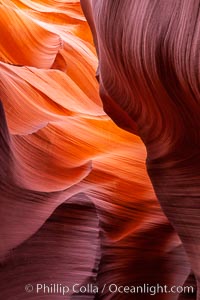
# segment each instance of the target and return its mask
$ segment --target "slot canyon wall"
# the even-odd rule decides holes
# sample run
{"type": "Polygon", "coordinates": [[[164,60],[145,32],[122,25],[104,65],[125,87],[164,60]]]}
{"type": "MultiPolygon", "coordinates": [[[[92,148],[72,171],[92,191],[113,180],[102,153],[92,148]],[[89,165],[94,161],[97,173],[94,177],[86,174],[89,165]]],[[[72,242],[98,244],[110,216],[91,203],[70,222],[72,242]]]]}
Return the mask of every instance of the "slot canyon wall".
{"type": "Polygon", "coordinates": [[[113,292],[108,289],[111,284],[119,287],[147,285],[151,286],[181,286],[185,284],[196,286],[194,275],[198,279],[200,269],[199,244],[200,207],[199,202],[199,181],[200,175],[199,140],[199,1],[151,1],[147,0],[125,1],[81,1],[82,9],[78,0],[0,0],[0,166],[0,291],[2,299],[10,300],[105,299],[153,299],[157,300],[198,299],[195,293],[188,295],[177,293],[137,293],[113,292]],[[56,292],[46,292],[36,289],[37,284],[68,286],[69,290],[66,295],[56,292]],[[98,286],[98,291],[77,292],[79,286],[98,286]]]}

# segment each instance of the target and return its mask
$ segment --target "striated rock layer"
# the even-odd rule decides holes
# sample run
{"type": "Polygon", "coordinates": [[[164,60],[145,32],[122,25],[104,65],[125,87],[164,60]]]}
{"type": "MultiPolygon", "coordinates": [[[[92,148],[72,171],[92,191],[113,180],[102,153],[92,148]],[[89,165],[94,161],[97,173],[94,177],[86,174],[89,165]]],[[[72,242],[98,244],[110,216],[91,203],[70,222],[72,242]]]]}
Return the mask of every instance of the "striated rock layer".
{"type": "MultiPolygon", "coordinates": [[[[138,0],[134,1],[83,1],[82,4],[87,16],[94,35],[94,39],[99,59],[99,72],[100,93],[106,112],[118,125],[140,136],[147,148],[147,158],[146,162],[148,173],[159,201],[163,210],[181,239],[190,262],[191,268],[199,287],[200,265],[200,132],[200,97],[199,93],[200,81],[200,27],[199,0],[161,1],[138,0]],[[118,114],[119,110],[123,111],[123,117],[119,120],[118,114]],[[127,119],[131,121],[127,125],[127,119]]],[[[196,299],[200,299],[199,292],[196,299]]]]}
{"type": "MultiPolygon", "coordinates": [[[[188,279],[192,281],[199,278],[199,169],[199,61],[198,1],[141,1],[80,1],[92,31],[92,37],[78,0],[8,0],[0,0],[0,166],[0,290],[2,299],[11,300],[44,299],[148,299],[153,297],[148,293],[111,293],[109,285],[114,284],[118,286],[157,285],[180,286],[188,279]],[[54,293],[36,292],[36,284],[69,286],[69,291],[64,296],[54,290],[54,293]],[[97,285],[99,292],[76,293],[72,288],[74,284],[86,286],[97,285]],[[93,43],[93,37],[97,51],[98,60],[93,43]],[[161,209],[156,197],[160,200],[161,209]],[[147,157],[147,172],[145,162],[147,157]],[[99,66],[95,76],[99,59],[99,66]]],[[[177,293],[156,293],[154,299],[174,300],[185,296],[177,293]]]]}

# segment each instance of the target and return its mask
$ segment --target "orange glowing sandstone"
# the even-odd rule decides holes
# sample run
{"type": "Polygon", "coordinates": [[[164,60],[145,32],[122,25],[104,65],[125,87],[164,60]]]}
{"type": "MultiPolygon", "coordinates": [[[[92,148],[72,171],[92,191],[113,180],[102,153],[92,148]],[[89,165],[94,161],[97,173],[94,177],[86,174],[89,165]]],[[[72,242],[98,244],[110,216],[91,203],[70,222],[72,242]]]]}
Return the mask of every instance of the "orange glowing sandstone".
{"type": "Polygon", "coordinates": [[[169,270],[169,263],[175,260],[180,263],[180,255],[186,260],[179,240],[163,214],[157,202],[147,174],[145,165],[146,151],[140,138],[117,127],[104,111],[98,93],[98,83],[95,78],[97,60],[90,31],[81,10],[79,1],[27,1],[15,1],[0,0],[0,96],[5,112],[9,133],[7,131],[5,121],[1,110],[1,153],[3,169],[0,178],[1,197],[0,226],[2,269],[1,290],[4,299],[11,299],[14,294],[20,299],[27,299],[23,287],[27,282],[37,282],[75,284],[83,284],[90,276],[97,277],[99,289],[105,282],[123,285],[133,285],[144,280],[150,282],[171,283],[175,271],[178,275],[174,282],[178,284],[182,284],[189,269],[187,264],[174,263],[169,270]],[[47,264],[42,263],[47,257],[47,264]],[[12,282],[12,288],[7,285],[12,282]]]}

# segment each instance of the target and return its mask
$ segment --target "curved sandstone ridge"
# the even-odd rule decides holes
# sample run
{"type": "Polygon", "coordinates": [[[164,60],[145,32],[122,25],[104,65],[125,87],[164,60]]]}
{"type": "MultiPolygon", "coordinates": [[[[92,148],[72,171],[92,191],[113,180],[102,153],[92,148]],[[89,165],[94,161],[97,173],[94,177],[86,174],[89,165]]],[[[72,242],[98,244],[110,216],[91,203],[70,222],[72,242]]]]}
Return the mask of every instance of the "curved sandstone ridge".
{"type": "MultiPolygon", "coordinates": [[[[200,168],[200,96],[199,92],[200,82],[200,27],[199,0],[155,1],[145,0],[139,1],[99,1],[82,0],[81,1],[93,33],[99,59],[99,72],[100,93],[106,113],[120,126],[125,129],[125,121],[118,118],[118,109],[122,111],[130,120],[127,130],[139,135],[145,144],[147,151],[147,169],[155,191],[164,212],[171,222],[182,241],[191,265],[192,271],[199,285],[200,267],[200,168]]],[[[196,299],[200,297],[199,292],[196,299]]]]}
{"type": "MultiPolygon", "coordinates": [[[[77,0],[11,0],[0,0],[0,162],[1,166],[0,175],[0,254],[1,264],[0,287],[2,299],[13,300],[42,299],[60,299],[64,285],[67,299],[150,299],[150,293],[126,293],[127,288],[142,285],[182,285],[185,281],[199,274],[199,214],[198,210],[199,188],[199,102],[198,87],[199,77],[197,18],[199,1],[168,1],[162,6],[161,1],[82,1],[83,10],[91,28],[93,37],[77,0]],[[170,224],[158,204],[154,189],[164,211],[176,230],[170,224]],[[85,288],[86,292],[72,290],[74,286],[85,288]],[[146,156],[148,171],[154,191],[146,171],[146,156]],[[97,59],[93,39],[99,55],[97,59]]],[[[153,299],[178,300],[178,293],[164,294],[157,293],[153,299]]]]}

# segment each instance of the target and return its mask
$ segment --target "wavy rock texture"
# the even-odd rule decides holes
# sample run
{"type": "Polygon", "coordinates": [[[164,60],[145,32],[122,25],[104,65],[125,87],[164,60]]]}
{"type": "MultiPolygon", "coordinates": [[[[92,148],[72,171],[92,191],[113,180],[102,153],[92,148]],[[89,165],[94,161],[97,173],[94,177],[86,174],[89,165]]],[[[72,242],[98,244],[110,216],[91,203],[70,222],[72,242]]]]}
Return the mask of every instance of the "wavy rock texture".
{"type": "MultiPolygon", "coordinates": [[[[182,285],[187,279],[198,277],[199,265],[198,253],[199,221],[198,204],[199,156],[198,79],[198,64],[192,70],[197,54],[199,36],[194,30],[193,41],[189,35],[186,57],[195,57],[187,61],[175,46],[178,38],[180,49],[185,47],[183,35],[176,30],[171,41],[171,26],[180,26],[183,18],[186,32],[195,28],[195,21],[184,17],[185,10],[192,14],[196,3],[196,15],[199,1],[169,1],[162,7],[161,2],[137,1],[116,1],[95,1],[91,7],[89,1],[83,1],[82,5],[91,27],[99,58],[99,71],[96,76],[100,83],[100,93],[103,105],[98,95],[98,83],[95,78],[97,59],[90,30],[82,13],[79,1],[39,0],[0,0],[0,115],[0,195],[1,199],[0,214],[0,287],[2,299],[12,300],[41,299],[62,299],[61,295],[26,293],[24,288],[25,284],[56,283],[66,285],[94,283],[102,290],[104,284],[131,285],[147,284],[154,285],[182,285]],[[176,230],[170,224],[159,206],[146,170],[146,154],[148,172],[161,205],[176,230]],[[171,13],[176,5],[181,9],[176,21],[171,21],[171,13]],[[132,8],[130,18],[122,16],[122,12],[130,13],[130,3],[132,8]],[[130,44],[129,34],[135,38],[130,44]],[[165,40],[159,40],[164,31],[165,40]],[[161,47],[162,43],[166,43],[169,47],[161,47]],[[184,68],[178,73],[180,65],[184,68]],[[182,242],[187,252],[186,256],[182,242]]],[[[106,288],[102,293],[85,295],[68,293],[64,299],[146,299],[153,298],[148,294],[111,294],[106,288]]],[[[154,299],[178,300],[179,294],[155,294],[154,299]]]]}
{"type": "MultiPolygon", "coordinates": [[[[200,243],[199,239],[200,221],[200,129],[200,97],[199,93],[200,81],[200,62],[199,58],[200,42],[200,16],[199,12],[200,4],[199,0],[189,1],[152,1],[148,0],[136,1],[86,1],[82,0],[83,8],[91,26],[99,58],[99,72],[100,93],[105,110],[119,126],[125,128],[123,121],[118,122],[118,110],[122,110],[132,121],[129,125],[128,130],[139,135],[145,144],[147,151],[147,169],[156,194],[164,212],[177,232],[183,243],[199,288],[200,264],[200,243]]],[[[200,299],[199,291],[196,299],[200,299]]]]}

